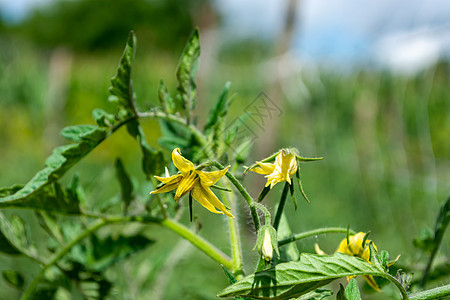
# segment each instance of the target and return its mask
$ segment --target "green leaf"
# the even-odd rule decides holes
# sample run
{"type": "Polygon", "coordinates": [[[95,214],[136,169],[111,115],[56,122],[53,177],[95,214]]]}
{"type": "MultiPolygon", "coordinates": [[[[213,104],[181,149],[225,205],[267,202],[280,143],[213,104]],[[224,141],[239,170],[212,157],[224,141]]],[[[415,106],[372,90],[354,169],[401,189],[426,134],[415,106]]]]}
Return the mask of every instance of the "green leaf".
{"type": "Polygon", "coordinates": [[[342,284],[340,284],[340,287],[338,293],[336,295],[336,300],[348,300],[345,294],[345,290],[342,284]]]}
{"type": "Polygon", "coordinates": [[[113,126],[116,122],[115,118],[113,114],[108,113],[102,109],[97,108],[93,110],[92,115],[99,127],[109,127],[113,126]]]}
{"type": "Polygon", "coordinates": [[[357,282],[355,278],[352,278],[347,285],[345,289],[345,295],[347,300],[361,300],[361,298],[357,282]]]}
{"type": "Polygon", "coordinates": [[[200,53],[200,48],[199,33],[197,28],[195,28],[189,39],[180,59],[177,69],[176,74],[179,84],[178,89],[181,95],[183,102],[184,107],[188,113],[188,118],[190,118],[189,113],[195,108],[196,94],[196,89],[195,76],[197,71],[198,65],[198,60],[200,53]]]}
{"type": "MultiPolygon", "coordinates": [[[[297,243],[288,243],[290,244],[279,248],[280,250],[280,261],[286,262],[289,261],[296,261],[300,258],[300,253],[296,244],[297,243]]],[[[278,237],[278,240],[282,240],[289,237],[293,234],[289,225],[288,221],[284,212],[283,211],[277,233],[278,237]]]]}
{"type": "Polygon", "coordinates": [[[176,105],[173,98],[170,95],[167,88],[164,83],[161,79],[159,83],[158,93],[158,97],[162,108],[164,112],[168,113],[172,113],[175,111],[176,105]]]}
{"type": "Polygon", "coordinates": [[[237,282],[236,278],[234,277],[224,265],[221,265],[222,268],[230,284],[232,284],[236,282],[237,282]]]}
{"type": "MultiPolygon", "coordinates": [[[[79,142],[58,147],[54,150],[52,155],[48,157],[45,164],[45,168],[40,171],[22,188],[14,193],[0,199],[0,208],[14,207],[40,209],[48,211],[55,211],[72,214],[79,213],[79,209],[75,203],[67,203],[65,198],[62,202],[58,199],[54,200],[58,195],[48,186],[55,182],[60,178],[72,167],[77,163],[101,142],[106,138],[107,134],[105,129],[94,127],[89,131],[84,131],[87,127],[82,124],[77,132],[83,132],[76,138],[76,134],[70,135],[74,139],[79,139],[79,142]]],[[[72,125],[70,132],[76,131],[72,125]]]]}
{"type": "Polygon", "coordinates": [[[16,271],[12,270],[5,270],[3,271],[2,272],[2,276],[5,281],[9,284],[18,289],[20,289],[23,287],[24,283],[24,279],[22,275],[16,271]]]}
{"type": "Polygon", "coordinates": [[[268,193],[271,189],[270,186],[265,186],[258,197],[257,203],[258,202],[264,201],[263,200],[268,193]]]}
{"type": "Polygon", "coordinates": [[[83,136],[90,132],[91,132],[97,128],[97,126],[93,125],[77,125],[75,126],[69,126],[62,129],[61,134],[63,137],[69,140],[77,142],[81,142],[83,138],[83,136]]]}
{"type": "Polygon", "coordinates": [[[295,300],[321,300],[334,294],[333,293],[331,290],[325,289],[317,289],[313,291],[301,296],[295,300]]]}
{"type": "Polygon", "coordinates": [[[162,173],[164,169],[165,164],[164,159],[162,152],[157,151],[150,147],[146,140],[145,134],[142,128],[137,120],[133,120],[127,123],[127,130],[131,136],[135,138],[138,142],[143,156],[142,159],[142,168],[147,177],[162,173]]]}
{"type": "Polygon", "coordinates": [[[385,274],[382,270],[360,258],[354,257],[339,253],[336,253],[330,256],[323,256],[305,253],[300,256],[299,261],[278,264],[273,268],[250,275],[226,288],[217,295],[220,297],[229,297],[234,296],[249,297],[257,299],[288,299],[301,296],[336,279],[347,276],[367,275],[384,276],[385,274]]]}
{"type": "Polygon", "coordinates": [[[209,118],[203,130],[207,133],[213,128],[219,124],[223,123],[226,115],[228,111],[230,105],[233,99],[233,97],[228,98],[228,94],[231,83],[227,82],[214,106],[209,114],[209,118]]]}
{"type": "Polygon", "coordinates": [[[0,251],[10,254],[18,254],[23,253],[29,256],[35,256],[36,252],[35,248],[30,245],[29,238],[29,234],[26,226],[23,220],[17,215],[13,215],[8,218],[0,211],[0,244],[1,246],[0,251]]]}
{"type": "Polygon", "coordinates": [[[124,210],[127,211],[127,209],[133,199],[133,186],[128,174],[127,173],[120,158],[117,158],[115,163],[116,175],[119,181],[120,186],[121,190],[121,199],[124,204],[124,210]]]}
{"type": "Polygon", "coordinates": [[[63,233],[61,229],[62,224],[58,222],[55,216],[51,214],[44,212],[36,212],[36,215],[38,219],[40,226],[61,245],[64,245],[65,242],[63,233]]]}
{"type": "Polygon", "coordinates": [[[22,186],[24,185],[16,184],[10,187],[1,188],[0,191],[0,197],[5,197],[11,195],[15,193],[24,187],[22,186]]]}
{"type": "Polygon", "coordinates": [[[109,100],[112,102],[117,103],[119,110],[119,116],[121,120],[123,120],[136,114],[136,110],[134,102],[135,101],[135,97],[132,84],[132,67],[134,62],[136,39],[134,32],[132,30],[130,33],[115,76],[111,80],[111,86],[109,89],[110,95],[109,100]]]}
{"type": "Polygon", "coordinates": [[[91,242],[92,248],[86,263],[89,268],[93,270],[101,271],[116,263],[121,261],[127,258],[131,255],[145,249],[155,242],[140,234],[139,235],[129,237],[119,236],[114,238],[110,236],[102,240],[95,235],[91,235],[91,242]]]}

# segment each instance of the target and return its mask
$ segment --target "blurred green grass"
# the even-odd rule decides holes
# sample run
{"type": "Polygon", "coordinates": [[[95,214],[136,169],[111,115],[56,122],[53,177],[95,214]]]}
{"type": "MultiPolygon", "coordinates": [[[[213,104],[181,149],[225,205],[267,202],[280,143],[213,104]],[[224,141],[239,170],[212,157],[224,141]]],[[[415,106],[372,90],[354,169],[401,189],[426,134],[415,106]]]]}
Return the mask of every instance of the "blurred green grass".
{"type": "MultiPolygon", "coordinates": [[[[319,227],[351,225],[352,229],[372,232],[371,237],[380,249],[386,249],[394,256],[402,254],[401,265],[425,263],[425,256],[411,244],[424,227],[433,227],[440,204],[450,195],[450,97],[448,91],[450,71],[448,62],[442,62],[413,76],[395,75],[386,71],[333,72],[328,70],[302,71],[284,82],[282,97],[276,100],[283,110],[281,118],[271,120],[276,126],[275,136],[266,136],[263,130],[258,133],[258,142],[273,139],[277,149],[264,149],[267,155],[281,147],[296,146],[304,156],[325,156],[325,161],[302,164],[303,185],[312,203],[301,202],[297,212],[289,202],[287,212],[294,231],[298,232],[319,227]]],[[[22,40],[4,40],[0,56],[0,186],[24,183],[40,169],[53,147],[65,143],[57,134],[59,129],[72,124],[94,123],[90,112],[95,108],[108,109],[108,86],[121,54],[120,49],[89,54],[66,52],[59,63],[67,63],[66,81],[60,82],[63,93],[61,98],[49,99],[49,92],[56,79],[51,65],[60,52],[44,50],[22,40]]],[[[214,299],[214,295],[227,284],[220,268],[194,248],[181,251],[185,245],[169,250],[179,242],[175,236],[157,226],[146,226],[145,233],[157,241],[156,245],[111,269],[107,276],[119,284],[112,293],[112,299],[145,299],[161,289],[154,282],[165,282],[164,299],[175,299],[184,294],[186,299],[214,299]],[[167,257],[178,258],[170,273],[159,272],[172,263],[167,257]]],[[[118,188],[113,169],[114,158],[120,156],[131,174],[144,205],[149,199],[147,195],[151,188],[140,171],[139,146],[122,130],[95,150],[63,179],[68,181],[74,173],[79,173],[90,207],[97,208],[109,201],[117,201],[118,188]]],[[[260,60],[232,65],[233,56],[229,53],[202,63],[199,80],[199,104],[196,113],[201,124],[226,80],[232,82],[231,91],[237,93],[229,118],[240,117],[243,108],[263,91],[271,97],[271,83],[261,66],[268,57],[261,54],[260,60]]],[[[134,80],[139,107],[143,110],[157,104],[157,87],[160,78],[164,79],[170,90],[175,91],[175,72],[177,57],[161,50],[138,47],[134,80]]],[[[227,232],[222,218],[207,213],[199,205],[195,209],[203,225],[201,233],[227,252],[227,232]]],[[[302,251],[312,252],[315,241],[327,252],[333,252],[342,236],[321,236],[298,243],[302,251]]],[[[246,228],[250,220],[243,218],[241,224],[246,258],[256,263],[256,254],[252,251],[253,233],[246,228]]],[[[159,127],[157,122],[144,119],[143,124],[150,144],[158,148],[159,127]]],[[[34,262],[0,255],[1,270],[17,264],[25,269],[34,262]]],[[[256,175],[247,175],[245,180],[255,195],[264,184],[256,175]]],[[[282,189],[277,186],[265,202],[275,203],[282,189]]],[[[440,252],[442,257],[449,257],[449,240],[447,235],[440,252]]],[[[245,216],[247,210],[243,201],[239,206],[238,215],[245,216]]],[[[18,295],[12,289],[5,287],[5,295],[18,295]]],[[[18,211],[30,220],[34,218],[32,214],[18,211]]],[[[252,156],[248,163],[262,158],[252,156]]],[[[252,272],[253,265],[247,265],[247,271],[252,272]]],[[[182,219],[187,222],[186,212],[182,219]]]]}

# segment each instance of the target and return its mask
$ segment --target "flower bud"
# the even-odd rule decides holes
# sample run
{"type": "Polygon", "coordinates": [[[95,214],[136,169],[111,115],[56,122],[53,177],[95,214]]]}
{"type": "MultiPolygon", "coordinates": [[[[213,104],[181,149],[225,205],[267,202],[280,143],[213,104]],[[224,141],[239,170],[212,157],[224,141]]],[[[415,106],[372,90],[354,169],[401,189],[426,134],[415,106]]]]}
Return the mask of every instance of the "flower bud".
{"type": "Polygon", "coordinates": [[[273,250],[272,243],[269,231],[270,230],[266,229],[264,235],[263,243],[261,249],[261,254],[263,258],[265,261],[269,261],[272,259],[273,255],[273,250]]]}
{"type": "Polygon", "coordinates": [[[270,262],[273,257],[274,250],[279,258],[278,244],[276,230],[272,226],[268,225],[263,225],[258,232],[256,245],[254,249],[257,249],[261,256],[266,262],[270,262]]]}

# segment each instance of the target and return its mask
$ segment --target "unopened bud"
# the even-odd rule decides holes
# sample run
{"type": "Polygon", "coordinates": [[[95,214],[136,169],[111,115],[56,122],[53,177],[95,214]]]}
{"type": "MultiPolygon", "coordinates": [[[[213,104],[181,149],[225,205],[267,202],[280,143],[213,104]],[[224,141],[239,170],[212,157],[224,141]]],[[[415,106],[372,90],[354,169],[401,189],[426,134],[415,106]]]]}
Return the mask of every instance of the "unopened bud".
{"type": "Polygon", "coordinates": [[[278,258],[280,257],[278,247],[277,234],[275,229],[270,225],[262,225],[258,232],[256,244],[253,250],[257,249],[261,256],[266,262],[270,262],[272,260],[274,251],[277,254],[278,258]]]}
{"type": "Polygon", "coordinates": [[[269,261],[272,259],[273,255],[273,250],[271,237],[268,229],[266,229],[264,234],[264,238],[263,243],[261,249],[261,254],[263,258],[265,261],[269,261]]]}

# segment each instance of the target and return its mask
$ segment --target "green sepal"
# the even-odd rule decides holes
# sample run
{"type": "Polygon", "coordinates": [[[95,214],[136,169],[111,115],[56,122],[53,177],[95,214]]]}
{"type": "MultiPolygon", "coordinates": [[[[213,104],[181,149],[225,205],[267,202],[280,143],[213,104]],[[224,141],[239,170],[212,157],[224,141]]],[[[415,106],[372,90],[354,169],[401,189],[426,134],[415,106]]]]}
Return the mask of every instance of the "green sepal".
{"type": "Polygon", "coordinates": [[[300,168],[298,168],[296,174],[296,176],[294,180],[297,181],[298,186],[301,193],[303,197],[309,204],[311,203],[306,194],[304,191],[300,178],[300,168]]]}
{"type": "Polygon", "coordinates": [[[325,158],[323,157],[317,157],[313,158],[307,157],[303,157],[294,153],[296,157],[296,159],[302,162],[306,162],[313,161],[323,160],[325,158]]]}
{"type": "Polygon", "coordinates": [[[272,247],[275,252],[276,253],[278,258],[280,258],[280,255],[278,247],[277,233],[274,227],[270,226],[272,225],[264,224],[266,225],[261,226],[258,232],[257,236],[257,240],[253,250],[257,249],[260,254],[261,256],[262,254],[261,249],[264,241],[265,233],[267,230],[270,236],[272,247]]]}
{"type": "Polygon", "coordinates": [[[295,195],[294,189],[294,185],[292,182],[290,185],[289,183],[290,192],[292,200],[294,205],[294,209],[297,210],[298,206],[297,201],[295,195]]]}
{"type": "Polygon", "coordinates": [[[127,210],[134,197],[133,194],[133,185],[129,176],[125,169],[125,168],[120,158],[116,158],[115,164],[116,176],[118,180],[120,185],[121,195],[121,200],[124,205],[124,212],[127,212],[127,210]]]}
{"type": "Polygon", "coordinates": [[[237,282],[237,280],[225,266],[221,264],[221,266],[229,282],[229,284],[233,284],[233,283],[237,282]]]}
{"type": "MultiPolygon", "coordinates": [[[[222,268],[228,280],[230,285],[236,282],[237,280],[229,271],[224,265],[221,265],[222,268]]],[[[246,300],[245,298],[239,297],[235,297],[235,300],[246,300]]]]}
{"type": "Polygon", "coordinates": [[[262,202],[265,197],[271,189],[270,186],[265,186],[258,197],[258,201],[257,199],[258,202],[262,202]]]}
{"type": "Polygon", "coordinates": [[[362,241],[362,245],[361,245],[364,250],[365,246],[365,245],[369,235],[370,235],[371,231],[367,231],[364,236],[363,240],[362,241]]]}

